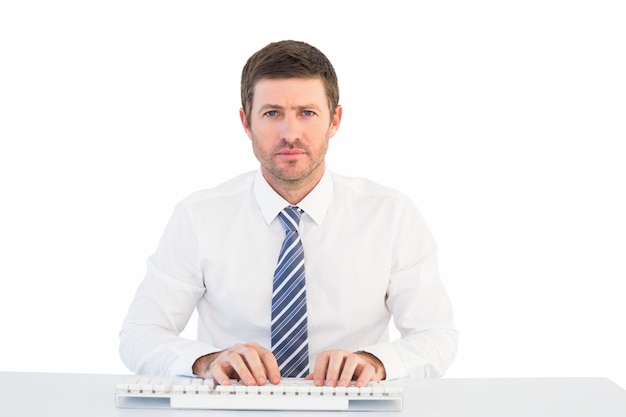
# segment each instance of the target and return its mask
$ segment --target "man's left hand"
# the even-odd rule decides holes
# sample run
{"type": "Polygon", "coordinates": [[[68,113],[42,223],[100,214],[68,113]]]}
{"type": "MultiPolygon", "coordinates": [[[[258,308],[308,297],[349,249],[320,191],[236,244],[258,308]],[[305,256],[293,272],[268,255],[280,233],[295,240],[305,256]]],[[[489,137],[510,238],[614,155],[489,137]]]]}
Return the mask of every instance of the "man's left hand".
{"type": "Polygon", "coordinates": [[[366,352],[352,352],[341,350],[331,350],[320,353],[316,359],[313,373],[307,376],[307,379],[312,379],[317,387],[321,385],[347,387],[353,379],[357,387],[361,387],[370,382],[376,382],[385,379],[386,376],[385,369],[381,361],[375,356],[366,352]]]}

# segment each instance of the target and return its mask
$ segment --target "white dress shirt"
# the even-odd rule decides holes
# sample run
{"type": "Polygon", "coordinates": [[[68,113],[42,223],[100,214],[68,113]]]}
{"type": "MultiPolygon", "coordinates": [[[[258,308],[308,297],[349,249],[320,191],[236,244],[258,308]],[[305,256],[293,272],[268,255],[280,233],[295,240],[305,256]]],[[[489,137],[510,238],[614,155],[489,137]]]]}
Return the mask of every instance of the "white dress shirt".
{"type": "MultiPolygon", "coordinates": [[[[319,184],[298,206],[304,211],[299,230],[304,248],[310,360],[311,367],[320,352],[330,349],[370,352],[383,362],[388,380],[403,377],[428,378],[442,376],[456,355],[457,339],[450,302],[438,273],[435,243],[414,203],[399,192],[364,179],[341,176],[327,170],[319,184]],[[389,341],[388,328],[391,317],[401,336],[398,340],[389,341]]],[[[191,367],[198,357],[239,343],[256,342],[269,349],[272,283],[274,271],[285,232],[277,216],[288,203],[271,188],[258,170],[239,176],[217,187],[191,194],[177,205],[155,252],[147,261],[147,274],[139,287],[120,332],[120,355],[126,366],[136,374],[191,375],[191,367]],[[195,308],[198,312],[198,341],[179,338],[195,308]]]]}

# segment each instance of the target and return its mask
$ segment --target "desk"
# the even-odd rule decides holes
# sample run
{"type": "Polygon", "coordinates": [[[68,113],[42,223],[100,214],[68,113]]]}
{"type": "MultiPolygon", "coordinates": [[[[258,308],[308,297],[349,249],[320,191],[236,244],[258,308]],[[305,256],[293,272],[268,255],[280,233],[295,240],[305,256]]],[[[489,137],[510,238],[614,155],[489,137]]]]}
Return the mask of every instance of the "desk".
{"type": "Polygon", "coordinates": [[[323,417],[360,415],[371,417],[523,417],[626,417],[626,391],[608,379],[598,378],[542,378],[458,379],[446,378],[431,380],[404,380],[404,409],[400,412],[305,412],[176,410],[117,409],[114,402],[114,393],[117,382],[125,380],[128,376],[120,375],[0,372],[0,417],[107,417],[111,416],[132,417],[149,417],[248,416],[304,415],[308,417],[323,417]]]}

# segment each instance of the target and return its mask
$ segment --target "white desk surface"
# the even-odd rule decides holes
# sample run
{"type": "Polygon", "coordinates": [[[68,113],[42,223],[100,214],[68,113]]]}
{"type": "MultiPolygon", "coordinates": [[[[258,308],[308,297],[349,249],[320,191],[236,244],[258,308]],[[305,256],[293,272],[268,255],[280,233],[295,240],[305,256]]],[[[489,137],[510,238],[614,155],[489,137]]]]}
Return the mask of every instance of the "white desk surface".
{"type": "Polygon", "coordinates": [[[310,417],[339,415],[343,416],[356,415],[398,417],[585,417],[626,417],[626,390],[609,380],[602,378],[502,378],[411,380],[404,381],[404,407],[402,411],[388,412],[330,412],[308,411],[303,412],[182,410],[160,409],[119,409],[115,406],[114,393],[117,382],[125,380],[128,375],[0,372],[0,417],[35,417],[106,417],[113,416],[136,417],[190,417],[216,415],[225,416],[272,415],[304,415],[310,417]]]}

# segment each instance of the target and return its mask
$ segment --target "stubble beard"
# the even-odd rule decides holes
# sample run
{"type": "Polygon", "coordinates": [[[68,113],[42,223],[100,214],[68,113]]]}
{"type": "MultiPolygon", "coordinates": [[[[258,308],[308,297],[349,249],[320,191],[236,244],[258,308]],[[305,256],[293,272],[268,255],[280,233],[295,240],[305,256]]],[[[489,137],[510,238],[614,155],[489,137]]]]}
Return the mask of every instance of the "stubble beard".
{"type": "Polygon", "coordinates": [[[255,146],[255,154],[265,172],[278,184],[285,190],[298,190],[308,186],[312,188],[319,180],[321,176],[316,175],[323,164],[328,147],[328,134],[323,146],[314,153],[301,144],[299,140],[289,143],[283,140],[280,147],[268,153],[264,153],[260,155],[255,146]],[[274,162],[275,155],[283,149],[297,149],[302,150],[309,159],[308,164],[297,170],[290,168],[294,165],[303,163],[299,160],[280,165],[274,162]],[[315,184],[309,184],[314,181],[315,184]]]}

